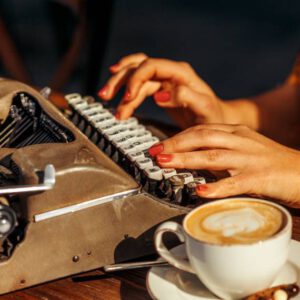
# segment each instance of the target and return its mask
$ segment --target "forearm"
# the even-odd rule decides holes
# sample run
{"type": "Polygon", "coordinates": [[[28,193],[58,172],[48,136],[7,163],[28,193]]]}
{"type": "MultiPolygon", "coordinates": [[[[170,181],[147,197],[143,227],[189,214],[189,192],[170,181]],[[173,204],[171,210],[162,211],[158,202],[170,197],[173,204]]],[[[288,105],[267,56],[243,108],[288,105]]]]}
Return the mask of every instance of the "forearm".
{"type": "Polygon", "coordinates": [[[300,127],[300,86],[287,83],[270,91],[248,99],[238,99],[226,102],[226,112],[224,118],[229,123],[244,124],[284,144],[292,146],[299,145],[300,139],[299,131],[300,127]]]}

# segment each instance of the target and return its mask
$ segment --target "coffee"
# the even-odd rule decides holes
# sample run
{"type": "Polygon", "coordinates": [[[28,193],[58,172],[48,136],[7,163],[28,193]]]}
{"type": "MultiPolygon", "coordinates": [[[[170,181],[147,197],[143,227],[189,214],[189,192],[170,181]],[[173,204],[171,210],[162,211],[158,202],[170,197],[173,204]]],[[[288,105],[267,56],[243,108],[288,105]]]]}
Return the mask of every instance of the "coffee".
{"type": "Polygon", "coordinates": [[[211,205],[207,205],[202,208],[198,209],[188,217],[185,223],[186,231],[193,237],[198,240],[215,244],[249,244],[270,238],[278,233],[283,227],[285,222],[283,213],[276,207],[259,201],[233,200],[225,203],[216,201],[211,205]]]}

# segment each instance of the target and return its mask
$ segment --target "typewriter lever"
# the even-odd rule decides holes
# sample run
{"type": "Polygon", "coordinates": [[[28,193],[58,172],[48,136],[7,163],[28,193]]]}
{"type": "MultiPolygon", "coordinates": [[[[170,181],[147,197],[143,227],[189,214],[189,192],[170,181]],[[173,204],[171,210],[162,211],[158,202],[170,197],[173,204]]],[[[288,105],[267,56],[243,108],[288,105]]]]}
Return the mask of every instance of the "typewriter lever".
{"type": "Polygon", "coordinates": [[[52,189],[55,183],[55,169],[53,165],[51,164],[47,164],[44,170],[44,174],[43,183],[35,185],[23,185],[9,186],[0,188],[0,195],[9,194],[31,193],[46,191],[52,189]]]}

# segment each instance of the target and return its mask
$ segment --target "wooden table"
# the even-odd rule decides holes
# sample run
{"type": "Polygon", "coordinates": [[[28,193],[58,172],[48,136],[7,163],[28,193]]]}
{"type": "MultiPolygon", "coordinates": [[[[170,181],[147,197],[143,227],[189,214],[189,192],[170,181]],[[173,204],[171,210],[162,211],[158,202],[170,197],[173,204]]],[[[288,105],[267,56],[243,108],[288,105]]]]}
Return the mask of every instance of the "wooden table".
{"type": "MultiPolygon", "coordinates": [[[[147,291],[145,282],[146,278],[147,270],[133,270],[131,271],[119,272],[112,275],[105,274],[100,271],[89,272],[81,275],[52,282],[12,293],[0,297],[1,300],[64,300],[147,300],[151,299],[147,291]]],[[[293,216],[293,239],[300,241],[300,210],[292,210],[291,212],[293,216]]]]}

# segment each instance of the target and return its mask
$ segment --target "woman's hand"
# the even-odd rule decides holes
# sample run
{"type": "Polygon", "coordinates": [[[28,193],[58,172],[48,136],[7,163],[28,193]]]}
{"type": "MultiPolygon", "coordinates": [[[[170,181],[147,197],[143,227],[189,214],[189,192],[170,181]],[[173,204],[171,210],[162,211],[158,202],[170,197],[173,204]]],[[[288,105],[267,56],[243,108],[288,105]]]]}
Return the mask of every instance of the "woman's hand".
{"type": "Polygon", "coordinates": [[[111,100],[123,85],[126,85],[126,91],[122,101],[117,109],[117,116],[121,119],[125,119],[129,117],[139,105],[143,102],[146,97],[153,95],[156,103],[160,106],[169,110],[182,127],[186,127],[201,123],[222,123],[227,121],[224,118],[224,113],[226,106],[214,93],[210,87],[198,76],[189,64],[182,62],[177,62],[165,59],[148,58],[145,54],[140,53],[127,56],[121,59],[118,64],[112,66],[110,69],[113,74],[104,87],[100,90],[99,95],[103,100],[111,100]]]}
{"type": "Polygon", "coordinates": [[[156,158],[159,165],[164,168],[178,168],[216,170],[227,170],[231,176],[213,183],[197,186],[197,192],[199,196],[207,198],[221,198],[235,195],[244,194],[256,195],[276,199],[290,206],[296,207],[300,207],[300,152],[277,143],[242,125],[218,125],[211,124],[207,125],[199,125],[186,130],[150,148],[149,153],[156,158]]]}

